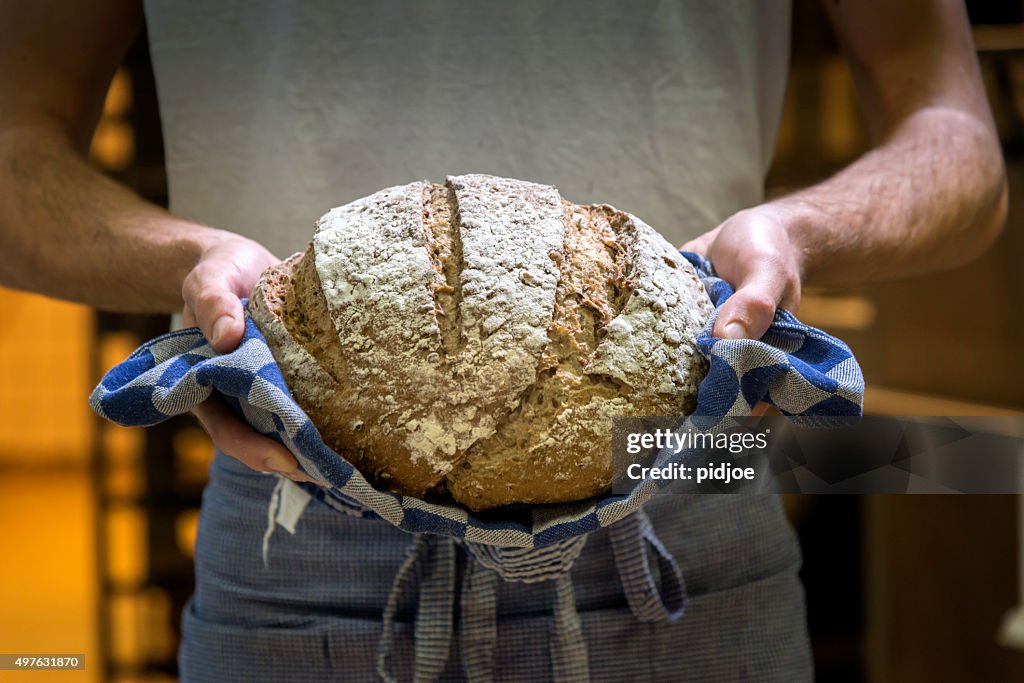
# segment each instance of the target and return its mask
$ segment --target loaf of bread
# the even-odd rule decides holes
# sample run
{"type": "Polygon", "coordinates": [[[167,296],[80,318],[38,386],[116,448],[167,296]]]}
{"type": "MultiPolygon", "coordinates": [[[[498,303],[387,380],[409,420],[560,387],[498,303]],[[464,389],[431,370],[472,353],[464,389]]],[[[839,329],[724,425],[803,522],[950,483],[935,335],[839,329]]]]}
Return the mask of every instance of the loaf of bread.
{"type": "Polygon", "coordinates": [[[389,188],[328,212],[318,222],[310,248],[264,273],[248,305],[298,403],[307,412],[327,444],[354,464],[371,482],[403,494],[425,497],[448,495],[475,511],[512,503],[547,503],[583,499],[609,488],[611,477],[611,417],[621,415],[679,415],[692,413],[706,364],[693,342],[713,308],[692,267],[660,235],[636,217],[607,205],[576,205],[563,200],[554,187],[485,175],[450,176],[443,185],[420,182],[389,188]]]}

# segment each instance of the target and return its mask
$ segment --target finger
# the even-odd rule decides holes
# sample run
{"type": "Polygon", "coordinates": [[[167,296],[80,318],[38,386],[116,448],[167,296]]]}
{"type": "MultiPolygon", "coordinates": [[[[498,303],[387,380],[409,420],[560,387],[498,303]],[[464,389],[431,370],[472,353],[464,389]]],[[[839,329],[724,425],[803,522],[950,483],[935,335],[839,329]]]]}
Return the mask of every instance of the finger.
{"type": "Polygon", "coordinates": [[[719,231],[719,227],[705,233],[692,240],[685,243],[679,250],[697,253],[707,258],[710,252],[710,248],[719,231]]]}
{"type": "Polygon", "coordinates": [[[241,341],[244,331],[244,314],[240,299],[233,289],[224,272],[213,263],[204,263],[196,267],[184,280],[182,292],[185,303],[205,337],[218,352],[225,353],[235,349],[241,341]]]}
{"type": "Polygon", "coordinates": [[[289,476],[300,474],[297,460],[285,447],[273,440],[258,433],[233,413],[220,397],[215,395],[192,410],[218,449],[256,471],[277,473],[289,476]]]}
{"type": "Polygon", "coordinates": [[[775,316],[776,308],[786,302],[791,302],[794,298],[790,291],[793,287],[788,278],[770,269],[766,268],[756,271],[741,283],[735,292],[721,307],[712,334],[716,337],[731,339],[758,339],[768,330],[775,316]]]}

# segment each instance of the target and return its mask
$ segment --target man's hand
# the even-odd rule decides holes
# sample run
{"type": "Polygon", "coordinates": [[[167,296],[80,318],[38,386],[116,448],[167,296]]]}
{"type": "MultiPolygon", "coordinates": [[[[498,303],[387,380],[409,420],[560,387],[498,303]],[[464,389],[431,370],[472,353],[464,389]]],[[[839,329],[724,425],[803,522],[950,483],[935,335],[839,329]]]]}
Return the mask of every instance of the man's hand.
{"type": "Polygon", "coordinates": [[[183,280],[182,297],[184,304],[183,319],[186,325],[199,327],[206,338],[219,353],[227,353],[237,348],[244,334],[244,313],[240,299],[249,295],[264,270],[280,261],[258,243],[232,233],[225,232],[205,248],[195,266],[183,280]]]}
{"type": "Polygon", "coordinates": [[[736,293],[721,307],[712,336],[732,339],[761,337],[770,326],[777,307],[795,313],[800,303],[801,289],[801,252],[787,230],[786,211],[772,204],[765,204],[733,215],[716,228],[685,244],[681,249],[702,254],[712,262],[718,275],[734,286],[736,293]]]}
{"type": "MultiPolygon", "coordinates": [[[[249,294],[263,271],[280,261],[258,243],[231,233],[224,233],[204,249],[198,262],[184,280],[182,290],[184,303],[183,320],[186,325],[197,325],[214,348],[221,353],[230,352],[238,346],[244,334],[244,313],[240,298],[249,294]]],[[[298,481],[313,481],[299,471],[296,459],[284,446],[258,433],[233,413],[220,397],[214,396],[192,410],[219,450],[257,471],[279,473],[298,481]]]]}

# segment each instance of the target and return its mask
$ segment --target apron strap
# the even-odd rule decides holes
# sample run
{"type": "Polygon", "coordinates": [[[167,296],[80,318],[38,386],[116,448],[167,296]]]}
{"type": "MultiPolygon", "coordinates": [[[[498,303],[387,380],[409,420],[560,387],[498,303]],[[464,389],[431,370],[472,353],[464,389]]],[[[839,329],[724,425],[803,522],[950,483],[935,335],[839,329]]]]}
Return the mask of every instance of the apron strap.
{"type": "Polygon", "coordinates": [[[497,584],[499,579],[498,574],[470,558],[464,574],[461,594],[460,637],[460,650],[463,661],[463,669],[469,683],[493,683],[494,654],[497,640],[496,601],[497,584]]]}
{"type": "MultiPolygon", "coordinates": [[[[383,631],[378,648],[377,672],[386,683],[397,683],[393,661],[394,621],[400,599],[413,586],[418,592],[414,634],[414,683],[431,683],[438,680],[449,658],[454,629],[457,540],[430,534],[415,534],[406,558],[395,577],[383,616],[383,631]]],[[[641,509],[608,528],[615,562],[630,610],[642,622],[674,622],[684,614],[688,596],[680,567],[655,534],[648,517],[641,509]],[[660,581],[655,580],[650,550],[655,558],[660,581]]],[[[496,596],[500,575],[489,566],[491,557],[469,553],[460,589],[460,646],[464,672],[470,683],[492,683],[497,639],[496,596]]],[[[554,601],[549,650],[553,680],[573,683],[590,681],[588,655],[570,573],[565,569],[547,580],[554,586],[554,601]]],[[[527,572],[518,578],[527,582],[538,577],[527,572]]],[[[572,548],[577,555],[580,545],[572,548]]]]}
{"type": "Polygon", "coordinates": [[[555,594],[554,617],[549,648],[553,678],[556,682],[585,683],[590,682],[588,654],[583,634],[582,623],[576,610],[574,590],[570,575],[566,573],[555,579],[555,594]]]}
{"type": "Polygon", "coordinates": [[[683,616],[687,602],[687,592],[683,575],[675,559],[666,549],[654,532],[646,512],[641,508],[608,528],[615,561],[627,601],[633,614],[640,620],[646,622],[674,622],[683,616]],[[660,576],[660,589],[653,575],[648,549],[653,550],[660,576]]]}
{"type": "Polygon", "coordinates": [[[410,585],[419,584],[414,633],[414,683],[429,683],[438,680],[448,660],[453,630],[453,613],[455,593],[455,544],[452,539],[425,534],[415,534],[406,559],[396,574],[383,615],[383,631],[378,646],[377,673],[387,683],[398,683],[393,668],[394,619],[399,601],[410,585]]]}

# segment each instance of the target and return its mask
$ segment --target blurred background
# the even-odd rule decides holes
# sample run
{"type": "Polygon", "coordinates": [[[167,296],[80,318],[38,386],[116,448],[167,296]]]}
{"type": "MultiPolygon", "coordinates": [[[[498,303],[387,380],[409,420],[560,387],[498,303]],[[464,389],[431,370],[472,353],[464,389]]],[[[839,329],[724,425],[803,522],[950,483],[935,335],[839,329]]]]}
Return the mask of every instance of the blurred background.
{"type": "MultiPolygon", "coordinates": [[[[123,429],[97,420],[85,400],[103,372],[145,340],[166,330],[166,318],[98,314],[90,309],[0,288],[0,378],[0,533],[6,558],[0,565],[0,653],[86,653],[87,670],[61,673],[1,672],[1,680],[174,681],[180,607],[192,590],[191,556],[201,492],[211,451],[209,440],[188,417],[148,430],[123,429]]],[[[789,496],[786,508],[801,538],[812,641],[819,681],[1024,681],[1024,645],[1000,633],[1000,624],[1020,600],[1018,499],[1013,496],[789,496]]],[[[995,248],[965,269],[858,290],[807,292],[799,317],[848,341],[861,361],[868,383],[866,412],[893,415],[1024,415],[1024,283],[1019,276],[1024,244],[1024,1],[968,2],[981,66],[1005,150],[1011,193],[1009,225],[995,248]]],[[[775,163],[767,179],[771,195],[822,179],[860,155],[867,143],[849,75],[816,1],[795,0],[791,76],[775,163]]],[[[144,36],[133,48],[112,83],[91,152],[95,162],[148,199],[166,204],[160,125],[144,36]]]]}

